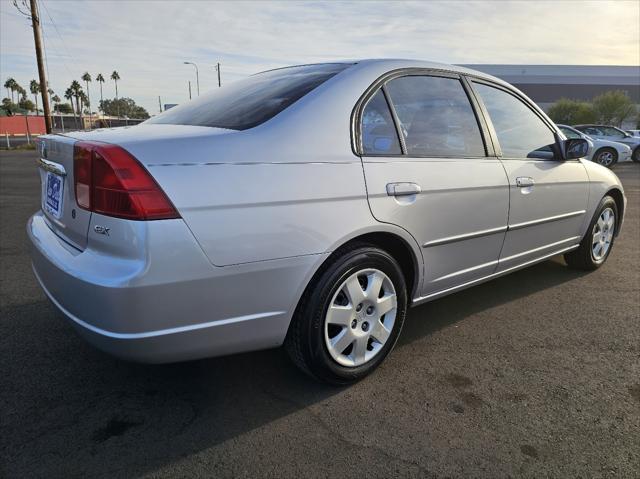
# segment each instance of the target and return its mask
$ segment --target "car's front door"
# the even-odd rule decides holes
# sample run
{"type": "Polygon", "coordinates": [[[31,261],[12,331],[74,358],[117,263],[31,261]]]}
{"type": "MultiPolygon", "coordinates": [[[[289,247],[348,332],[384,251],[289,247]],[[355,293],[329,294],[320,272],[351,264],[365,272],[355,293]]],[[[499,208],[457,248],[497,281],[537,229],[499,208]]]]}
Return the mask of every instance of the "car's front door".
{"type": "Polygon", "coordinates": [[[562,161],[558,158],[555,134],[550,125],[534,109],[527,101],[509,90],[490,83],[472,81],[474,90],[484,106],[484,112],[488,115],[496,142],[495,146],[509,179],[510,187],[510,202],[508,228],[497,271],[504,271],[568,249],[579,243],[587,208],[589,188],[586,170],[579,160],[562,161]]]}
{"type": "Polygon", "coordinates": [[[459,76],[423,72],[391,78],[373,94],[363,108],[360,142],[368,196],[372,213],[377,220],[398,225],[410,232],[422,247],[425,267],[422,289],[417,292],[422,297],[431,297],[491,274],[495,271],[505,234],[508,214],[508,181],[500,161],[486,150],[484,136],[488,137],[483,120],[475,115],[465,83],[459,76]]]}

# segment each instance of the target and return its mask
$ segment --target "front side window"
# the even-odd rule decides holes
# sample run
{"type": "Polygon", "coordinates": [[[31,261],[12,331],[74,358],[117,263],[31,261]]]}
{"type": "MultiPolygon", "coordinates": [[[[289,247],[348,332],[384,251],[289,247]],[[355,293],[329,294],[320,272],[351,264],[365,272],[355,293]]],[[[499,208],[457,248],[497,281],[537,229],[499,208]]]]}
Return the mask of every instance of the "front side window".
{"type": "Polygon", "coordinates": [[[348,68],[352,64],[318,64],[284,68],[260,73],[232,83],[184,104],[173,108],[147,121],[146,123],[173,124],[214,127],[237,130],[245,130],[259,125],[270,119],[338,73],[348,68]]]}
{"type": "Polygon", "coordinates": [[[458,79],[430,76],[407,76],[391,80],[385,85],[391,101],[396,111],[405,140],[408,155],[435,157],[482,157],[486,155],[485,149],[477,120],[463,86],[458,79]]]}
{"type": "Polygon", "coordinates": [[[508,158],[529,158],[554,159],[552,146],[555,142],[555,137],[553,132],[526,104],[516,97],[500,89],[483,84],[474,82],[474,86],[489,113],[490,118],[496,131],[497,138],[501,148],[503,157],[508,158]]]}
{"type": "Polygon", "coordinates": [[[370,99],[363,111],[361,129],[363,155],[394,155],[401,154],[401,149],[397,132],[390,110],[382,90],[378,90],[376,94],[370,99]]]}
{"type": "Polygon", "coordinates": [[[603,127],[604,132],[606,136],[609,136],[621,138],[625,138],[626,136],[622,131],[617,129],[618,128],[610,127],[603,127]]]}

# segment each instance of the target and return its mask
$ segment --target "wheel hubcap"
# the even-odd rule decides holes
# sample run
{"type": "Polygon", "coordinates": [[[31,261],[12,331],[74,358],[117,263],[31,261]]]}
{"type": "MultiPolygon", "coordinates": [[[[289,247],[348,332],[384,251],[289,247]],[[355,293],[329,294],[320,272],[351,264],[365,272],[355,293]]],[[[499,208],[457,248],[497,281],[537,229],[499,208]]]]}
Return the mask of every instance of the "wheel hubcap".
{"type": "Polygon", "coordinates": [[[592,256],[595,261],[602,261],[606,256],[610,248],[615,229],[615,214],[611,208],[606,208],[601,214],[593,228],[592,237],[592,256]]]}
{"type": "Polygon", "coordinates": [[[610,152],[604,152],[599,155],[599,163],[603,165],[604,166],[609,166],[613,161],[613,154],[610,152]]]}
{"type": "Polygon", "coordinates": [[[359,366],[373,359],[387,342],[394,326],[397,310],[397,299],[394,285],[386,274],[376,269],[365,269],[353,274],[340,285],[333,297],[326,314],[324,329],[326,346],[331,357],[340,365],[350,367],[359,366]]]}

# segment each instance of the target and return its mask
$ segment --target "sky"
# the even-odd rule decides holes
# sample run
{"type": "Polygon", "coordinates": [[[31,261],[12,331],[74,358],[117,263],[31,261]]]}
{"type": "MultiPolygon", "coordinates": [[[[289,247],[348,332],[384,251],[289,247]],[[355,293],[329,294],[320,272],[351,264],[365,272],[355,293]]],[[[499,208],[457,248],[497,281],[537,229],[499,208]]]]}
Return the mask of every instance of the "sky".
{"type": "MultiPolygon", "coordinates": [[[[116,69],[122,79],[118,82],[119,96],[130,97],[153,114],[158,112],[158,95],[163,103],[180,103],[188,100],[188,81],[192,80],[193,96],[196,92],[195,68],[182,62],[190,61],[199,65],[200,93],[217,87],[216,63],[220,61],[223,85],[256,72],[282,66],[331,60],[367,58],[410,58],[448,63],[630,65],[640,65],[640,2],[636,0],[588,1],[511,1],[501,0],[393,2],[376,1],[332,2],[220,1],[39,0],[45,43],[49,84],[60,97],[72,81],[87,71],[94,77],[101,72],[106,79],[116,69]]],[[[27,90],[30,79],[38,79],[33,36],[29,20],[17,11],[11,0],[0,0],[0,79],[14,78],[27,90]]],[[[107,80],[103,87],[104,98],[115,97],[114,82],[107,80]]],[[[90,96],[95,109],[100,93],[95,80],[90,86],[90,96]]]]}

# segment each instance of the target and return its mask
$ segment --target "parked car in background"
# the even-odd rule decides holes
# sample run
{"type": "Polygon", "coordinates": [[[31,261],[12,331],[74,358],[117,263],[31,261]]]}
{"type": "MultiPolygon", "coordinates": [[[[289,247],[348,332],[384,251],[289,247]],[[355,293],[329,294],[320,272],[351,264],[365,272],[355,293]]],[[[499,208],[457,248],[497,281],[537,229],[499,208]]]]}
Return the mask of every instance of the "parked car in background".
{"type": "Polygon", "coordinates": [[[634,129],[630,130],[624,130],[632,136],[635,137],[639,137],[640,139],[640,130],[634,129]]]}
{"type": "Polygon", "coordinates": [[[498,78],[457,66],[406,60],[367,60],[282,68],[253,75],[167,111],[137,126],[40,136],[41,209],[28,222],[34,272],[46,294],[88,341],[117,356],[143,362],[172,362],[284,346],[295,363],[310,375],[335,384],[351,384],[376,368],[396,344],[408,308],[563,254],[569,266],[592,271],[606,262],[623,222],[626,201],[621,183],[613,172],[582,158],[588,154],[588,143],[582,138],[566,139],[538,106],[517,89],[498,78]]]}
{"type": "Polygon", "coordinates": [[[621,143],[598,139],[593,138],[586,134],[574,128],[567,125],[558,124],[557,126],[567,138],[582,138],[590,142],[592,147],[587,158],[590,160],[609,168],[613,166],[619,161],[626,161],[631,158],[632,152],[630,147],[621,143]]]}
{"type": "Polygon", "coordinates": [[[573,127],[595,139],[600,139],[622,143],[628,145],[632,150],[632,160],[635,162],[640,162],[640,137],[633,136],[625,131],[613,126],[588,124],[586,125],[574,125],[573,127]]]}

